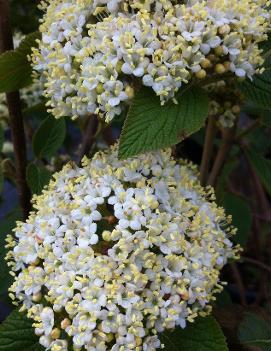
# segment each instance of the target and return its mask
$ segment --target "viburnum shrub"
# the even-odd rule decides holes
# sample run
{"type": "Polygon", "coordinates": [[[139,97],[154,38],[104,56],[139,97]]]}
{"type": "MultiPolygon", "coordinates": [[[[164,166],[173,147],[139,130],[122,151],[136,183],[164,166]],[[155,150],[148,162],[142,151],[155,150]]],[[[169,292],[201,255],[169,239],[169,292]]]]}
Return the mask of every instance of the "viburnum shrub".
{"type": "Polygon", "coordinates": [[[32,0],[0,0],[0,192],[0,216],[5,218],[0,226],[0,322],[0,351],[189,351],[226,351],[250,347],[269,351],[271,325],[264,317],[271,311],[268,278],[270,271],[270,258],[271,131],[271,1],[267,0],[47,0],[34,7],[32,0]],[[8,306],[8,294],[13,303],[13,311],[5,320],[1,314],[8,306]],[[256,308],[247,310],[250,303],[256,308]]]}

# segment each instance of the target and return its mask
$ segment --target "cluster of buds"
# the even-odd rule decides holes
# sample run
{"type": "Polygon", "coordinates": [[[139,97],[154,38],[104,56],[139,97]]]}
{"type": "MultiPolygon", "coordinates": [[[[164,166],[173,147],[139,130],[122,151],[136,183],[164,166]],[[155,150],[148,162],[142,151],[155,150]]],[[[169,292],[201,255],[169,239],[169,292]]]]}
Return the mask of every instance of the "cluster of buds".
{"type": "Polygon", "coordinates": [[[222,80],[215,83],[212,83],[206,86],[205,88],[211,97],[209,108],[209,115],[216,117],[217,126],[220,128],[233,128],[237,122],[240,115],[241,109],[241,105],[243,101],[239,91],[235,87],[234,81],[232,80],[226,81],[222,80]]]}

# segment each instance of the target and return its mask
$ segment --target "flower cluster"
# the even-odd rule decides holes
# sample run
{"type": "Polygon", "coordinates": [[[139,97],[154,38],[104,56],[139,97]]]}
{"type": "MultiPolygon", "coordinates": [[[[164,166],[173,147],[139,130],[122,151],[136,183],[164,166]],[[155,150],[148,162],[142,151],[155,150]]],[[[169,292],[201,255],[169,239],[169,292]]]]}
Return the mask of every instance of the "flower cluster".
{"type": "Polygon", "coordinates": [[[218,274],[229,259],[238,257],[238,248],[234,247],[229,239],[236,231],[230,224],[230,218],[225,216],[224,210],[216,205],[212,188],[200,187],[196,166],[184,161],[174,161],[169,150],[150,153],[125,161],[118,160],[116,145],[108,151],[97,153],[92,160],[83,159],[83,167],[79,168],[71,163],[65,166],[54,178],[40,196],[34,197],[34,211],[25,223],[19,222],[14,230],[15,237],[10,235],[7,240],[10,250],[7,256],[15,281],[10,289],[10,296],[34,321],[34,327],[42,345],[52,351],[82,350],[93,351],[129,351],[152,351],[160,347],[158,333],[176,326],[186,327],[187,320],[191,322],[199,315],[206,316],[211,310],[210,302],[215,299],[214,294],[223,290],[218,274]]]}
{"type": "Polygon", "coordinates": [[[237,121],[241,111],[241,106],[243,99],[240,95],[240,93],[236,90],[234,82],[231,80],[226,81],[222,80],[215,83],[212,83],[206,86],[206,90],[210,93],[211,99],[209,107],[209,115],[216,117],[217,126],[220,128],[232,128],[237,121]]]}
{"type": "Polygon", "coordinates": [[[191,1],[147,0],[143,1],[103,0],[53,0],[43,3],[42,7],[47,10],[41,26],[42,37],[39,48],[34,50],[33,57],[34,68],[45,76],[46,82],[45,95],[48,99],[50,110],[55,117],[70,116],[74,118],[88,114],[97,114],[109,121],[120,112],[124,102],[128,102],[141,84],[152,88],[160,98],[162,103],[173,98],[181,86],[193,79],[202,79],[210,74],[231,72],[239,77],[251,77],[259,69],[263,62],[258,44],[266,39],[270,26],[270,15],[267,8],[270,2],[265,0],[225,0],[191,1]]]}

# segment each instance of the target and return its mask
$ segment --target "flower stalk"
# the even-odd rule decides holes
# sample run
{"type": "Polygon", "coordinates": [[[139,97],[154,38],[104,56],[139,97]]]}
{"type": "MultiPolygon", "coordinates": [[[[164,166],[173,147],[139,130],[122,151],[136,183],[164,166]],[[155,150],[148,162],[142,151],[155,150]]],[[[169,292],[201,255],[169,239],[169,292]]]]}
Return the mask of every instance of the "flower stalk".
{"type": "Polygon", "coordinates": [[[212,156],[212,152],[216,128],[215,127],[215,116],[210,116],[208,120],[208,121],[205,138],[204,146],[201,164],[200,169],[200,181],[202,186],[205,186],[207,181],[210,162],[212,156]]]}
{"type": "Polygon", "coordinates": [[[207,183],[212,186],[215,187],[218,177],[228,156],[235,138],[236,125],[232,128],[224,128],[222,132],[222,143],[217,155],[207,183]]]}
{"type": "MultiPolygon", "coordinates": [[[[6,98],[9,114],[9,119],[12,136],[13,146],[14,144],[14,150],[16,173],[16,182],[18,191],[20,206],[22,210],[24,219],[27,217],[31,208],[30,197],[31,199],[31,194],[27,184],[26,178],[27,156],[26,143],[23,119],[21,107],[20,95],[18,91],[6,93],[6,98]]],[[[9,6],[7,0],[0,0],[0,54],[13,49],[13,41],[11,28],[9,20],[9,6]]]]}

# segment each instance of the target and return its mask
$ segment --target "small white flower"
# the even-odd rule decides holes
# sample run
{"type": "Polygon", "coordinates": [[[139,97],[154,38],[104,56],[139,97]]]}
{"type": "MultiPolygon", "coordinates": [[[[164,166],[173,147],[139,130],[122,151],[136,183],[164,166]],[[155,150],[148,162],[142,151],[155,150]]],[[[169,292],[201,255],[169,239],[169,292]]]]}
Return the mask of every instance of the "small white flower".
{"type": "Polygon", "coordinates": [[[54,324],[54,312],[51,308],[47,307],[46,307],[41,311],[40,315],[42,326],[41,328],[37,328],[37,329],[39,332],[43,331],[45,336],[47,336],[48,337],[52,331],[54,324]]]}
{"type": "Polygon", "coordinates": [[[67,351],[68,349],[68,342],[65,340],[56,340],[52,342],[50,346],[51,351],[67,351]]]}

